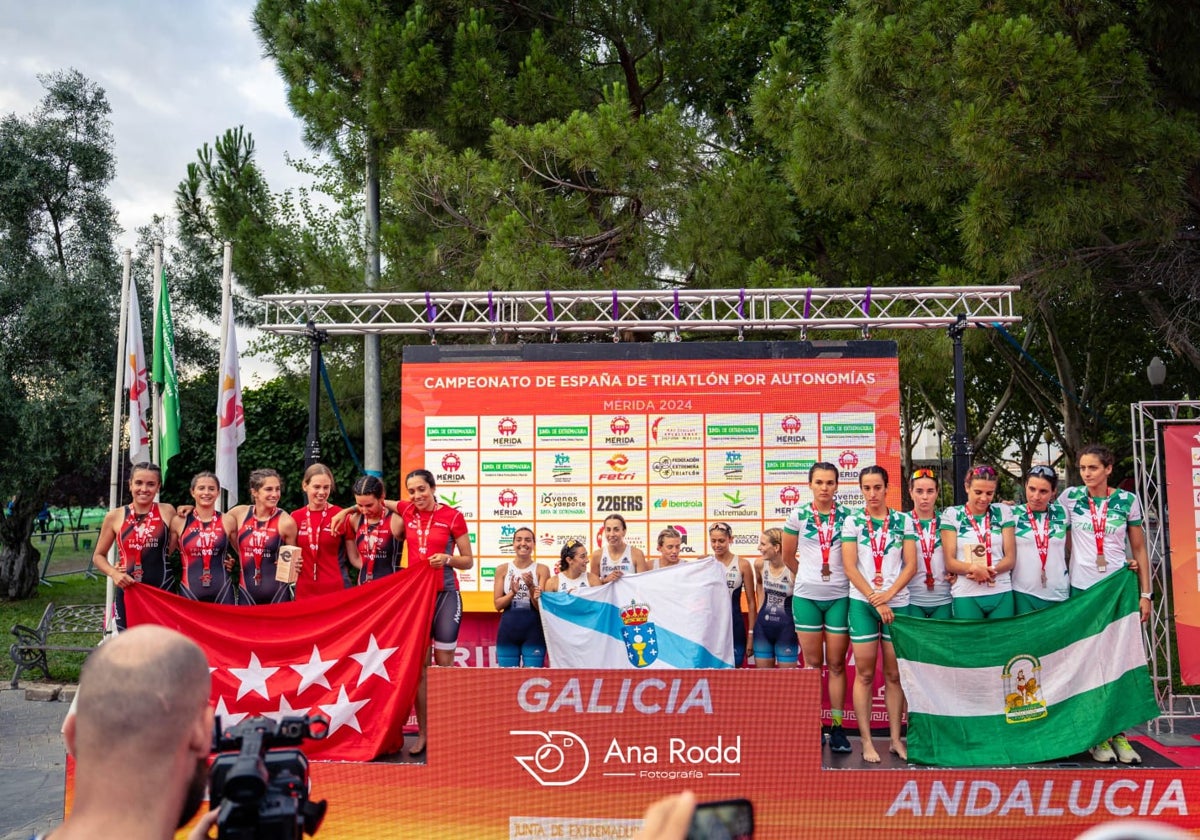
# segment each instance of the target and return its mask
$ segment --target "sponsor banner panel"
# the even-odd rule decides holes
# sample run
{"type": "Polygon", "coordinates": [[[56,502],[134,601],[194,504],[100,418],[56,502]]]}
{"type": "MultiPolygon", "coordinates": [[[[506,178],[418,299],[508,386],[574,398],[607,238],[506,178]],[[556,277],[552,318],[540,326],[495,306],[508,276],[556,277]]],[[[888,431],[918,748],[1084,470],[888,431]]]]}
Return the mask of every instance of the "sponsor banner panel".
{"type": "Polygon", "coordinates": [[[1167,507],[1170,513],[1169,546],[1176,627],[1182,682],[1189,685],[1200,685],[1200,564],[1196,561],[1200,551],[1200,424],[1165,426],[1163,436],[1167,507]]]}
{"type": "MultiPolygon", "coordinates": [[[[790,509],[784,499],[808,500],[807,471],[819,459],[839,464],[843,503],[862,503],[855,485],[858,469],[878,461],[894,473],[899,466],[898,362],[882,347],[859,359],[842,344],[816,352],[801,345],[766,343],[760,357],[723,344],[696,343],[617,360],[604,360],[602,347],[584,361],[574,349],[560,361],[514,361],[507,350],[502,361],[405,361],[401,370],[401,473],[423,465],[434,473],[440,500],[461,508],[477,538],[475,552],[479,570],[510,555],[504,543],[495,541],[501,523],[530,525],[538,536],[538,557],[552,561],[566,536],[582,533],[591,547],[604,516],[617,512],[629,522],[628,543],[655,552],[657,531],[677,523],[687,530],[684,557],[708,554],[707,526],[721,520],[734,526],[734,550],[752,560],[757,554],[758,534],[765,528],[781,525],[790,509]]],[[[474,584],[462,580],[466,610],[492,610],[488,581],[477,573],[474,584]]],[[[894,482],[893,505],[900,504],[899,482],[894,482]]]]}

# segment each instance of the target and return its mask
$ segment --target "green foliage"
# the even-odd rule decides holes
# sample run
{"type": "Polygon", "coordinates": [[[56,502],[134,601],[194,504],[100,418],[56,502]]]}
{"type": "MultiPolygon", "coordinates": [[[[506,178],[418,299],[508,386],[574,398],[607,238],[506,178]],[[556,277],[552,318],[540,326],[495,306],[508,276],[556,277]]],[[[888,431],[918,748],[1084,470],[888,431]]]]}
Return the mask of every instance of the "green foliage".
{"type": "Polygon", "coordinates": [[[114,214],[104,192],[114,173],[108,102],[103,91],[74,70],[41,77],[47,92],[38,108],[28,118],[9,114],[0,121],[0,313],[0,414],[5,432],[0,437],[0,472],[17,499],[17,515],[0,522],[0,595],[10,598],[28,598],[36,586],[36,553],[28,542],[32,519],[56,477],[91,471],[107,454],[116,344],[118,271],[113,241],[116,231],[114,214]]]}

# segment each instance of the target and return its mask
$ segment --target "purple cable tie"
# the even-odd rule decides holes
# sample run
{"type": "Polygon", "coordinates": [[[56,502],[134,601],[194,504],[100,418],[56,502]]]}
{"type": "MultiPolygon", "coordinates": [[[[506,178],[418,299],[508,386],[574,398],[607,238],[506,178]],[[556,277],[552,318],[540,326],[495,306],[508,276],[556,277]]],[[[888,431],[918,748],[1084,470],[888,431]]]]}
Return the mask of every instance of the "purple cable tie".
{"type": "Polygon", "coordinates": [[[429,323],[433,323],[436,319],[437,315],[437,311],[435,306],[432,301],[431,294],[428,290],[425,293],[426,309],[427,319],[429,323]]]}
{"type": "Polygon", "coordinates": [[[803,316],[806,320],[810,318],[811,310],[811,303],[812,287],[808,287],[806,290],[803,316]]]}
{"type": "Polygon", "coordinates": [[[745,319],[744,311],[745,289],[744,287],[740,289],[739,296],[738,310],[739,318],[743,320],[745,319]]]}
{"type": "Polygon", "coordinates": [[[679,320],[680,318],[680,314],[679,299],[678,288],[675,288],[673,294],[674,301],[673,306],[674,319],[679,320]]]}
{"type": "Polygon", "coordinates": [[[871,299],[872,287],[868,286],[866,289],[866,294],[861,308],[864,316],[869,316],[869,312],[871,299]]]}
{"type": "Polygon", "coordinates": [[[618,291],[614,289],[612,292],[612,316],[614,322],[619,322],[620,318],[620,314],[618,296],[618,291]]]}
{"type": "Polygon", "coordinates": [[[489,322],[495,323],[493,293],[490,289],[488,292],[488,314],[489,322]]]}
{"type": "Polygon", "coordinates": [[[555,321],[555,315],[550,290],[544,290],[547,313],[547,317],[550,322],[555,321]]]}

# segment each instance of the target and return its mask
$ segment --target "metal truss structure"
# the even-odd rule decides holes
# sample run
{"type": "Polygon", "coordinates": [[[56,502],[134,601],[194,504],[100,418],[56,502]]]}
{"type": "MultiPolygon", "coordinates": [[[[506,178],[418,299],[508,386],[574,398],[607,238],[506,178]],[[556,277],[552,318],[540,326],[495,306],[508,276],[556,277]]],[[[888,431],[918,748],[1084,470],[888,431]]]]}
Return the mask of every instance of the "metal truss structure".
{"type": "Polygon", "coordinates": [[[809,330],[860,330],[864,336],[878,329],[947,328],[964,320],[970,326],[1019,323],[1012,299],[1019,286],[912,287],[773,289],[450,292],[270,295],[259,298],[265,307],[261,329],[279,335],[305,335],[313,328],[330,336],[373,334],[426,335],[436,342],[437,335],[481,335],[495,341],[500,334],[555,337],[564,333],[610,333],[615,342],[625,333],[664,333],[673,340],[682,333],[796,332],[805,340],[809,330]]]}
{"type": "Polygon", "coordinates": [[[1161,427],[1182,423],[1195,424],[1200,413],[1200,401],[1151,401],[1131,405],[1132,436],[1134,447],[1135,488],[1146,515],[1146,539],[1151,568],[1151,579],[1156,598],[1153,603],[1148,633],[1150,671],[1156,697],[1162,715],[1156,723],[1166,722],[1173,732],[1175,720],[1200,717],[1200,695],[1176,694],[1173,675],[1176,657],[1172,623],[1175,613],[1170,564],[1167,550],[1168,540],[1167,529],[1168,519],[1164,456],[1161,445],[1161,427]],[[1179,418],[1181,409],[1189,409],[1187,418],[1179,418]]]}

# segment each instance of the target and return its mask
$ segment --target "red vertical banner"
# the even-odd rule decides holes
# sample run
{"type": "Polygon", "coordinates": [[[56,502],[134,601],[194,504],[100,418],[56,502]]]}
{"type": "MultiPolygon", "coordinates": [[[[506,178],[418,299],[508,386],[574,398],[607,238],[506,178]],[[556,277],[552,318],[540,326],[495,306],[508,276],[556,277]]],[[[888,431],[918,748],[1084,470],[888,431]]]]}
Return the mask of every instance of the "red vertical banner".
{"type": "Polygon", "coordinates": [[[1166,426],[1163,435],[1167,511],[1170,527],[1168,531],[1178,650],[1182,683],[1189,685],[1200,685],[1200,565],[1196,562],[1200,548],[1200,424],[1166,426]]]}

